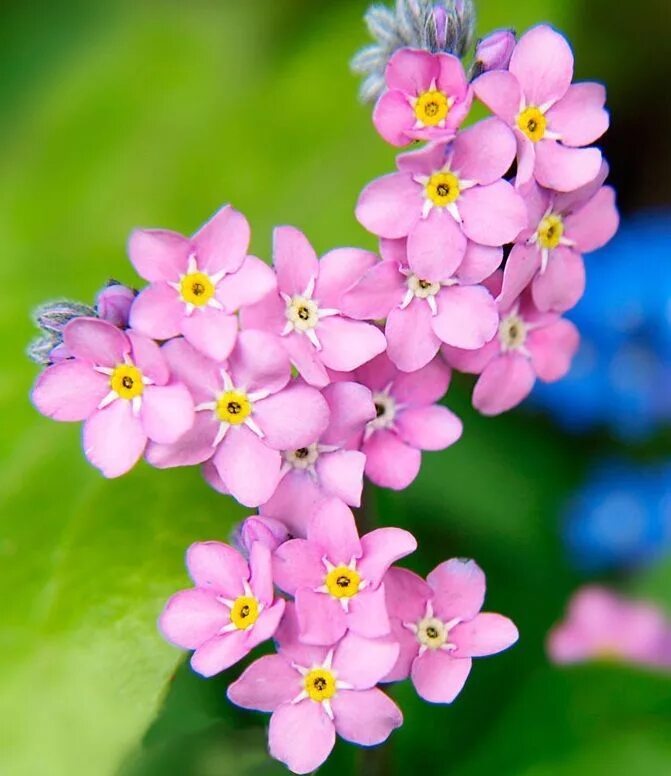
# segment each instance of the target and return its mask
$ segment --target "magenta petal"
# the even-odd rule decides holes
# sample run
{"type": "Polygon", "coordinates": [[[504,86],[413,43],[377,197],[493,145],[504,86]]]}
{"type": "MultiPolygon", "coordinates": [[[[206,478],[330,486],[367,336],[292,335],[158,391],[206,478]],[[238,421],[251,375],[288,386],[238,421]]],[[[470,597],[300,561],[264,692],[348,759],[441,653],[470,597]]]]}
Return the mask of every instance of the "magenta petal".
{"type": "Polygon", "coordinates": [[[245,426],[230,429],[215,454],[213,460],[219,474],[232,495],[242,504],[249,507],[257,507],[267,501],[272,495],[279,480],[281,464],[281,456],[279,452],[270,448],[250,430],[245,426]]]}
{"type": "Polygon", "coordinates": [[[363,746],[374,746],[385,742],[392,731],[402,725],[403,717],[400,710],[392,700],[378,688],[358,692],[342,691],[332,701],[336,730],[339,736],[348,741],[363,746]]]}
{"type": "Polygon", "coordinates": [[[432,404],[443,398],[449,387],[452,372],[442,358],[438,357],[421,369],[411,373],[401,373],[396,375],[393,380],[392,394],[397,401],[410,407],[432,404]]]}
{"type": "Polygon", "coordinates": [[[413,553],[417,548],[417,542],[414,536],[407,531],[394,527],[387,527],[374,530],[364,535],[361,540],[363,555],[357,567],[364,578],[375,588],[379,585],[388,570],[396,561],[413,553]]]}
{"type": "Polygon", "coordinates": [[[249,569],[247,563],[240,553],[229,545],[219,542],[211,541],[192,544],[187,551],[186,563],[190,576],[198,588],[210,589],[216,593],[233,599],[243,594],[244,590],[243,581],[249,579],[249,569]]]}
{"type": "Polygon", "coordinates": [[[392,362],[401,370],[407,372],[413,372],[427,365],[435,356],[440,346],[440,341],[432,329],[433,319],[431,311],[425,300],[414,299],[406,309],[395,308],[388,315],[385,331],[387,339],[387,353],[392,362]]]}
{"type": "Polygon", "coordinates": [[[457,271],[456,276],[462,285],[472,285],[480,283],[490,276],[501,266],[503,259],[503,249],[499,247],[482,246],[469,240],[463,260],[457,271]]]}
{"type": "Polygon", "coordinates": [[[40,374],[36,382],[31,395],[32,400],[39,412],[58,421],[83,421],[95,412],[98,406],[110,390],[109,377],[97,372],[89,364],[76,360],[68,360],[49,367],[40,374]]]}
{"type": "Polygon", "coordinates": [[[139,418],[133,414],[130,402],[118,399],[104,409],[94,412],[85,422],[83,430],[84,453],[88,460],[108,478],[115,478],[128,472],[139,460],[145,449],[147,438],[139,418]]]}
{"type": "Polygon", "coordinates": [[[585,268],[582,256],[569,248],[561,246],[553,251],[545,272],[536,276],[533,283],[532,292],[534,302],[540,311],[545,312],[550,311],[563,312],[574,307],[584,294],[586,282],[585,268]]]}
{"type": "Polygon", "coordinates": [[[398,90],[392,90],[383,94],[376,104],[373,113],[373,124],[382,138],[392,145],[399,147],[407,145],[412,139],[411,131],[415,123],[415,114],[405,94],[398,90]]]}
{"type": "Polygon", "coordinates": [[[146,451],[146,459],[152,466],[161,469],[196,465],[207,461],[213,456],[216,448],[212,446],[220,424],[213,417],[211,412],[203,411],[195,414],[192,427],[185,433],[181,435],[174,444],[157,444],[150,441],[146,451]]]}
{"type": "Polygon", "coordinates": [[[410,96],[415,96],[429,89],[433,81],[438,79],[440,72],[440,62],[439,57],[428,52],[415,49],[404,48],[397,51],[390,60],[387,66],[385,77],[388,88],[401,90],[410,96]]]}
{"type": "Polygon", "coordinates": [[[144,391],[140,415],[145,432],[152,441],[164,444],[175,443],[184,434],[189,431],[194,422],[194,410],[193,401],[189,392],[185,386],[180,384],[175,384],[166,386],[147,386],[144,391]]]}
{"type": "Polygon", "coordinates": [[[248,634],[244,631],[236,630],[236,631],[217,636],[209,640],[199,647],[193,655],[190,662],[194,671],[206,677],[211,677],[225,670],[238,662],[249,653],[251,648],[247,642],[248,634]]]}
{"type": "Polygon", "coordinates": [[[250,238],[250,228],[246,218],[239,212],[229,205],[223,207],[193,236],[192,241],[195,247],[200,269],[212,274],[224,271],[228,273],[235,272],[242,265],[248,250],[250,238]]]}
{"type": "Polygon", "coordinates": [[[275,229],[273,236],[273,263],[277,274],[279,290],[291,296],[303,294],[311,282],[317,279],[319,272],[319,263],[315,251],[304,234],[294,227],[284,226],[275,229]]]}
{"type": "Polygon", "coordinates": [[[513,246],[505,266],[503,277],[503,284],[500,296],[497,300],[501,309],[506,310],[510,308],[515,301],[528,286],[541,268],[541,255],[537,246],[520,242],[513,246]]]}
{"type": "Polygon", "coordinates": [[[257,542],[252,545],[249,557],[250,579],[250,586],[254,595],[265,605],[271,604],[273,599],[272,558],[270,548],[261,542],[257,542]]]}
{"type": "Polygon", "coordinates": [[[318,325],[317,332],[322,348],[320,355],[325,366],[336,371],[347,372],[352,371],[386,350],[387,344],[384,333],[374,325],[360,321],[356,321],[337,316],[324,318],[318,325]]]}
{"type": "Polygon", "coordinates": [[[536,155],[535,176],[537,181],[546,188],[555,189],[560,192],[569,192],[586,185],[596,178],[600,171],[602,163],[602,155],[600,150],[596,148],[569,148],[556,141],[544,140],[536,144],[536,155]]]}
{"type": "Polygon", "coordinates": [[[142,334],[161,340],[171,339],[179,334],[181,322],[185,312],[185,305],[180,299],[177,291],[164,282],[156,282],[146,288],[137,296],[130,309],[129,325],[142,334]]]}
{"type": "MultiPolygon", "coordinates": [[[[370,639],[376,639],[388,635],[391,630],[387,609],[384,585],[380,585],[377,589],[366,589],[350,599],[347,620],[347,624],[350,630],[363,637],[370,639]]],[[[396,657],[390,664],[389,669],[395,661],[396,657]]]]}
{"type": "Polygon", "coordinates": [[[187,649],[196,649],[206,641],[216,636],[219,632],[229,621],[228,609],[216,599],[216,595],[212,592],[200,589],[190,589],[181,591],[172,596],[167,603],[160,617],[158,625],[160,630],[166,639],[177,646],[187,649]]]}
{"type": "Polygon", "coordinates": [[[253,256],[247,256],[239,270],[225,277],[217,284],[216,297],[228,313],[234,313],[242,307],[257,303],[267,295],[276,291],[277,287],[277,281],[274,271],[264,262],[253,256]]]}
{"type": "Polygon", "coordinates": [[[236,344],[229,361],[229,365],[234,383],[244,387],[250,393],[261,390],[273,393],[279,391],[289,382],[291,371],[289,359],[279,337],[260,331],[248,330],[239,333],[236,344]]]}
{"type": "Polygon", "coordinates": [[[460,133],[454,143],[454,154],[451,164],[452,169],[458,171],[460,178],[477,182],[482,185],[492,184],[506,174],[512,164],[517,150],[515,137],[511,129],[500,118],[492,117],[483,120],[460,133]]]}
{"type": "Polygon", "coordinates": [[[524,356],[515,354],[507,354],[494,359],[486,366],[476,384],[473,394],[473,406],[485,415],[494,416],[511,409],[519,404],[528,396],[532,389],[535,381],[535,371],[528,358],[524,356]]]}
{"type": "Polygon", "coordinates": [[[124,356],[130,352],[131,346],[127,337],[117,328],[108,322],[93,318],[80,317],[71,321],[64,327],[63,334],[64,345],[72,356],[95,364],[113,368],[124,361],[124,356]]]}
{"type": "Polygon", "coordinates": [[[576,212],[566,217],[565,222],[566,236],[576,243],[576,249],[582,253],[587,253],[598,249],[606,245],[615,234],[619,226],[619,215],[615,200],[615,191],[610,187],[602,187],[597,192],[585,205],[576,212]]]}
{"type": "Polygon", "coordinates": [[[604,108],[606,97],[606,90],[602,84],[594,83],[578,83],[570,86],[565,96],[549,110],[547,114],[548,124],[552,131],[560,134],[562,142],[568,146],[579,147],[588,145],[594,142],[605,133],[609,125],[609,114],[604,108]]]}
{"type": "Polygon", "coordinates": [[[329,410],[327,402],[315,388],[298,383],[294,383],[281,391],[255,404],[253,414],[255,420],[263,431],[265,443],[276,450],[293,450],[307,446],[315,442],[326,428],[329,421],[329,410]]]}
{"type": "Polygon", "coordinates": [[[315,467],[324,494],[334,496],[340,499],[350,506],[358,507],[361,503],[364,470],[366,458],[364,454],[355,450],[338,450],[333,452],[320,454],[315,467]]]}
{"type": "Polygon", "coordinates": [[[349,317],[362,320],[374,320],[386,318],[391,309],[401,304],[406,288],[406,280],[395,261],[383,261],[374,266],[361,278],[360,282],[348,291],[342,298],[342,312],[349,317]]]}
{"type": "Polygon", "coordinates": [[[285,657],[277,654],[262,656],[249,666],[243,673],[240,678],[228,687],[227,694],[228,699],[236,705],[243,708],[268,712],[272,712],[279,706],[290,701],[300,693],[302,686],[302,678],[285,657]]]}
{"type": "Polygon", "coordinates": [[[514,241],[527,224],[527,210],[523,199],[507,181],[501,180],[486,186],[477,186],[464,192],[458,201],[458,206],[463,222],[462,227],[467,237],[477,243],[488,246],[500,246],[514,241]]]}
{"type": "Polygon", "coordinates": [[[552,324],[533,331],[529,334],[528,345],[532,355],[533,366],[539,378],[546,382],[553,382],[564,377],[570,368],[572,360],[579,347],[580,335],[575,325],[569,321],[561,319],[552,324]]]}
{"type": "Polygon", "coordinates": [[[362,550],[354,516],[351,510],[337,498],[331,498],[322,504],[313,516],[308,528],[308,539],[322,548],[326,556],[333,565],[344,564],[349,564],[353,558],[361,558],[362,550]]]}
{"type": "Polygon", "coordinates": [[[519,110],[522,97],[521,88],[518,81],[513,74],[503,70],[497,70],[484,73],[472,84],[476,97],[483,103],[497,116],[509,125],[513,125],[519,110]]]}
{"type": "Polygon", "coordinates": [[[412,666],[411,676],[413,684],[419,695],[425,700],[432,703],[452,703],[461,691],[469,675],[472,663],[469,658],[463,658],[457,659],[450,657],[448,653],[440,650],[429,650],[415,660],[412,666]]]}
{"type": "Polygon", "coordinates": [[[213,360],[222,361],[228,358],[234,347],[238,331],[238,321],[237,316],[227,314],[220,310],[208,307],[198,310],[194,310],[190,316],[184,316],[181,322],[181,332],[189,343],[201,352],[213,360]]]}
{"type": "Polygon", "coordinates": [[[308,774],[314,771],[325,762],[332,750],[335,743],[335,727],[320,705],[310,700],[305,700],[296,704],[289,703],[279,706],[272,715],[269,730],[269,747],[271,756],[282,762],[295,774],[308,774]]]}
{"type": "Polygon", "coordinates": [[[565,38],[547,25],[539,25],[530,30],[522,36],[514,50],[510,61],[509,70],[519,81],[528,105],[541,106],[550,101],[556,101],[566,94],[573,76],[573,55],[570,47],[565,38]]]}
{"type": "Polygon", "coordinates": [[[481,347],[495,336],[499,323],[499,314],[496,304],[488,291],[482,286],[454,286],[443,288],[437,297],[438,305],[438,314],[432,319],[433,331],[446,344],[460,348],[474,350],[481,347]]]}
{"type": "Polygon", "coordinates": [[[420,220],[412,230],[408,238],[407,249],[408,260],[411,270],[420,278],[433,281],[442,281],[451,278],[459,266],[465,254],[467,243],[466,237],[452,216],[438,209],[434,208],[426,219],[420,220]]]}
{"type": "Polygon", "coordinates": [[[128,245],[128,254],[133,265],[141,277],[151,282],[164,281],[177,281],[186,269],[189,255],[192,250],[191,240],[174,232],[166,230],[138,230],[132,231],[128,245]]]}
{"type": "Polygon", "coordinates": [[[314,296],[318,300],[321,307],[341,309],[342,296],[359,281],[378,261],[377,255],[371,252],[354,248],[340,248],[330,251],[320,259],[320,270],[314,296]]]}
{"type": "Polygon", "coordinates": [[[325,593],[315,591],[309,588],[300,588],[295,595],[295,602],[300,631],[300,641],[308,645],[329,645],[336,644],[343,636],[348,628],[347,616],[338,600],[325,593]]]}
{"type": "Polygon", "coordinates": [[[421,450],[443,450],[458,441],[462,435],[463,425],[460,419],[444,406],[426,406],[405,409],[397,418],[396,423],[398,434],[406,443],[421,450]]]}
{"type": "Polygon", "coordinates": [[[421,186],[415,182],[412,173],[394,173],[374,180],[363,190],[356,207],[356,217],[363,226],[374,234],[388,238],[399,238],[407,236],[420,219],[423,205],[423,191],[421,186]]]}
{"type": "Polygon", "coordinates": [[[402,490],[409,486],[416,478],[421,464],[421,453],[400,440],[396,434],[387,430],[378,430],[364,443],[363,450],[367,457],[365,471],[370,480],[380,487],[386,487],[396,490],[402,490]]]}
{"type": "Polygon", "coordinates": [[[376,417],[376,411],[369,388],[357,382],[344,381],[331,384],[324,389],[323,394],[329,406],[330,418],[328,428],[322,436],[320,441],[324,444],[333,445],[341,445],[363,430],[366,423],[376,417]]]}
{"type": "Polygon", "coordinates": [[[450,631],[449,638],[451,642],[457,645],[458,649],[453,653],[453,657],[477,657],[495,654],[508,648],[518,640],[519,636],[518,630],[511,620],[501,615],[492,613],[479,613],[474,619],[457,625],[450,631]]]}
{"type": "Polygon", "coordinates": [[[458,558],[453,558],[438,565],[427,577],[427,582],[435,592],[433,603],[436,615],[447,621],[456,618],[463,620],[470,620],[479,612],[483,605],[486,588],[486,580],[483,572],[475,561],[458,558]]]}

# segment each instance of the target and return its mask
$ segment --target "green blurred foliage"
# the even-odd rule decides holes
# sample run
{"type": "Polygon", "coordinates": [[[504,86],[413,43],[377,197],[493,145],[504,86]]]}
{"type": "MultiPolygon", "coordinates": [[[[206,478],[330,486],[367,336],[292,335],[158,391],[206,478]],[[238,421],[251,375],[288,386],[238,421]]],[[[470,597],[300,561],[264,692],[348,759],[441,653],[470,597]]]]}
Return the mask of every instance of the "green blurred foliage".
{"type": "MultiPolygon", "coordinates": [[[[290,222],[305,230],[321,252],[338,244],[375,245],[353,219],[353,206],[364,183],[392,168],[394,153],[374,135],[369,108],[359,104],[346,61],[367,40],[360,18],[367,3],[302,0],[202,0],[190,3],[111,0],[105,3],[65,1],[4,5],[1,14],[0,213],[1,252],[0,369],[0,644],[0,770],[12,776],[53,776],[271,774],[283,772],[264,755],[266,717],[232,710],[223,697],[231,675],[206,682],[179,664],[183,657],[159,638],[154,623],[168,594],[187,583],[182,554],[191,541],[225,537],[244,512],[206,487],[197,471],[157,472],[144,465],[121,481],[106,482],[81,459],[78,428],[48,422],[33,411],[27,397],[36,372],[23,355],[32,332],[28,311],[39,302],[62,295],[89,301],[108,277],[136,282],[125,256],[125,237],[135,225],[165,226],[190,233],[225,200],[246,212],[254,226],[254,251],[267,259],[272,225],[290,222]]],[[[533,776],[667,774],[671,765],[669,684],[655,676],[615,668],[551,669],[544,658],[543,639],[577,581],[564,564],[556,529],[557,511],[567,491],[578,482],[591,450],[604,446],[604,439],[581,443],[564,438],[542,420],[519,413],[493,421],[479,418],[468,408],[466,380],[455,385],[448,402],[466,419],[464,440],[452,450],[427,456],[420,479],[403,494],[376,493],[378,519],[411,528],[422,546],[411,565],[423,573],[449,555],[476,556],[490,580],[488,607],[508,613],[520,624],[521,642],[505,656],[477,662],[467,688],[451,708],[421,704],[408,686],[394,690],[407,718],[389,746],[371,757],[340,744],[323,772],[497,774],[533,776]]],[[[586,6],[576,0],[480,0],[480,32],[509,24],[520,30],[544,18],[576,36],[579,75],[606,79],[618,127],[640,124],[637,86],[663,81],[662,26],[655,23],[658,2],[641,2],[634,11],[599,0],[586,6]]],[[[629,205],[647,202],[657,170],[639,145],[625,162],[631,143],[616,133],[611,156],[629,205]]],[[[636,582],[635,590],[671,604],[671,566],[636,582]]]]}

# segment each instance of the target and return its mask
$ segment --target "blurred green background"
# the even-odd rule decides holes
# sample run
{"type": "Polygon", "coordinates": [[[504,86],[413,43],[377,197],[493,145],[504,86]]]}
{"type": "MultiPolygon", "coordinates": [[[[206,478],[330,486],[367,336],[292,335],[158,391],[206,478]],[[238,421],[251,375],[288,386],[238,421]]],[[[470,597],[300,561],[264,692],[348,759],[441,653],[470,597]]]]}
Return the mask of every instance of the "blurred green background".
{"type": "MultiPolygon", "coordinates": [[[[125,257],[125,240],[132,226],[165,226],[190,234],[223,202],[232,201],[253,222],[255,251],[267,259],[272,225],[289,222],[305,230],[320,251],[344,244],[375,246],[352,217],[357,194],[368,181],[392,168],[394,154],[373,132],[369,108],[359,104],[347,60],[367,39],[362,20],[364,0],[223,0],[208,2],[54,0],[3,4],[0,13],[0,429],[0,772],[12,776],[281,774],[264,753],[264,715],[236,714],[223,699],[230,676],[205,682],[183,667],[183,655],[160,640],[154,624],[166,596],[187,583],[182,554],[191,541],[225,537],[244,512],[206,487],[197,471],[156,472],[143,465],[122,481],[104,481],[80,455],[78,427],[47,422],[32,409],[26,397],[37,370],[23,355],[32,334],[29,310],[43,300],[64,296],[89,301],[109,276],[132,284],[136,279],[125,257]]],[[[563,776],[653,776],[671,773],[671,680],[618,666],[553,669],[544,658],[543,638],[579,581],[569,569],[559,544],[557,510],[569,489],[579,482],[591,453],[613,445],[607,438],[568,439],[542,418],[519,412],[494,420],[479,419],[468,407],[466,380],[454,386],[447,401],[466,421],[463,442],[445,453],[427,455],[419,480],[403,494],[376,493],[380,520],[412,528],[421,542],[412,566],[423,573],[450,555],[475,556],[489,575],[488,608],[513,616],[522,634],[519,645],[500,657],[478,662],[464,691],[450,708],[419,703],[409,686],[394,690],[407,719],[388,747],[365,761],[360,750],[340,745],[323,773],[563,776]]],[[[613,4],[610,0],[480,0],[479,32],[547,20],[567,32],[575,44],[578,75],[607,81],[614,124],[606,145],[623,210],[669,202],[668,0],[613,4]]],[[[642,578],[622,581],[625,589],[650,596],[671,609],[671,565],[659,565],[642,578]]]]}

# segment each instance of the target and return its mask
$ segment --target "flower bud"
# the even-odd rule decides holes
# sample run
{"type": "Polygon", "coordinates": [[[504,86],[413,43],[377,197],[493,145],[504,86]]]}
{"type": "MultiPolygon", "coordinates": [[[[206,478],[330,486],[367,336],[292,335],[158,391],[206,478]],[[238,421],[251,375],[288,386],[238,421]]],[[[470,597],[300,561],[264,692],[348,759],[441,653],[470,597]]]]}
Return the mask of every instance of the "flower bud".
{"type": "Polygon", "coordinates": [[[476,46],[475,59],[479,74],[480,73],[492,70],[498,70],[507,69],[516,43],[515,33],[509,29],[494,32],[479,41],[476,46]]]}
{"type": "Polygon", "coordinates": [[[277,520],[261,516],[252,516],[243,521],[235,531],[234,542],[245,556],[249,555],[252,545],[257,542],[264,543],[272,552],[290,537],[284,524],[277,520]]]}
{"type": "Polygon", "coordinates": [[[107,321],[120,328],[127,328],[130,310],[132,303],[135,298],[135,292],[131,289],[121,284],[111,281],[98,295],[96,303],[97,312],[100,318],[107,321]]]}

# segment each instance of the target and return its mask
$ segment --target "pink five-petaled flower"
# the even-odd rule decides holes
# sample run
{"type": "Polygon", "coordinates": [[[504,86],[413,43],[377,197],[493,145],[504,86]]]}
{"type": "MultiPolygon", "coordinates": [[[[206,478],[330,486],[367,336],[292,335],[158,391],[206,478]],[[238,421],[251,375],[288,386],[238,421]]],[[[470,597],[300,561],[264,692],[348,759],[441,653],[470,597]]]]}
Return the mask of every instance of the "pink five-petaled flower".
{"type": "Polygon", "coordinates": [[[265,656],[250,665],[238,680],[228,688],[227,697],[241,708],[272,712],[269,731],[270,755],[286,764],[293,773],[306,774],[316,770],[328,757],[334,746],[336,734],[349,742],[364,746],[382,744],[403,721],[401,710],[376,685],[395,663],[398,655],[398,645],[383,640],[373,641],[349,633],[334,647],[307,646],[300,642],[293,604],[289,603],[282,622],[275,636],[278,646],[278,654],[265,656]]]}
{"type": "Polygon", "coordinates": [[[474,82],[475,96],[515,130],[518,146],[517,185],[523,185],[534,177],[543,187],[567,192],[581,187],[597,177],[602,159],[601,152],[595,148],[583,148],[598,139],[608,129],[609,117],[605,107],[605,89],[600,83],[571,84],[573,73],[573,55],[565,38],[546,25],[539,25],[523,35],[513,52],[508,71],[498,70],[485,73],[474,82]]]}
{"type": "Polygon", "coordinates": [[[307,528],[307,539],[293,539],[280,546],[274,555],[273,571],[275,582],[280,589],[295,597],[301,639],[305,644],[326,645],[334,644],[349,630],[367,638],[376,638],[390,633],[382,579],[390,564],[414,551],[418,543],[409,532],[393,527],[377,529],[359,538],[353,514],[343,502],[334,498],[326,501],[316,510],[307,528]]]}
{"type": "Polygon", "coordinates": [[[256,305],[246,308],[241,315],[243,328],[269,331],[279,336],[297,370],[308,383],[321,387],[330,383],[327,368],[347,373],[386,349],[386,340],[381,331],[371,324],[350,320],[341,313],[340,300],[343,293],[357,281],[376,260],[376,255],[362,250],[346,248],[331,251],[320,260],[305,236],[294,227],[279,227],[274,231],[273,262],[277,275],[279,293],[273,292],[256,305]]]}
{"type": "Polygon", "coordinates": [[[365,471],[370,480],[379,486],[400,490],[409,486],[419,473],[422,450],[442,450],[453,444],[460,438],[463,428],[461,420],[448,409],[436,404],[446,393],[450,383],[451,371],[440,356],[414,373],[404,373],[395,368],[385,354],[381,355],[354,373],[355,378],[372,391],[377,416],[368,423],[362,437],[356,438],[356,444],[366,456],[365,471]]]}
{"type": "MultiPolygon", "coordinates": [[[[442,352],[449,364],[460,371],[480,375],[473,391],[473,406],[485,415],[496,415],[513,408],[525,399],[531,391],[537,377],[545,382],[553,382],[562,378],[568,371],[579,344],[580,335],[574,324],[555,313],[541,313],[533,303],[528,292],[508,305],[500,305],[500,322],[497,336],[480,350],[468,351],[444,346],[442,352]]],[[[501,286],[501,271],[490,282],[490,289],[495,293],[501,286]]]]}
{"type": "Polygon", "coordinates": [[[167,640],[180,647],[195,651],[191,659],[193,669],[204,676],[212,676],[224,670],[240,660],[257,645],[273,635],[284,613],[285,601],[280,599],[274,602],[271,556],[270,549],[261,543],[254,544],[251,549],[249,563],[231,546],[217,542],[206,542],[192,545],[187,552],[187,568],[196,588],[180,591],[171,597],[159,619],[159,628],[167,640]]]}
{"type": "Polygon", "coordinates": [[[393,238],[408,237],[408,252],[421,256],[425,265],[430,265],[434,276],[448,277],[456,271],[465,254],[468,239],[481,245],[498,247],[513,241],[526,225],[527,215],[523,200],[510,184],[502,179],[515,157],[515,141],[512,131],[499,119],[489,118],[460,133],[452,143],[428,145],[425,149],[400,155],[396,160],[399,171],[375,180],[362,192],[356,208],[357,217],[364,227],[380,237],[393,238]]]}
{"type": "Polygon", "coordinates": [[[362,434],[367,422],[375,418],[375,407],[370,390],[364,386],[353,382],[336,382],[326,387],[322,392],[330,408],[330,424],[317,441],[307,446],[283,452],[283,477],[271,499],[260,508],[261,515],[276,517],[284,522],[294,537],[305,537],[309,520],[319,502],[331,497],[337,497],[351,506],[360,507],[366,457],[363,452],[346,448],[346,444],[354,437],[362,434]]]}
{"type": "Polygon", "coordinates": [[[445,271],[441,262],[435,262],[422,248],[436,246],[426,235],[427,240],[381,240],[382,260],[372,267],[355,286],[343,296],[343,309],[354,318],[386,319],[387,355],[401,371],[411,372],[422,368],[434,358],[442,343],[466,349],[479,349],[494,336],[498,323],[497,305],[487,289],[479,284],[500,266],[503,256],[502,249],[483,246],[468,241],[465,255],[455,271],[445,271]]]}
{"type": "Polygon", "coordinates": [[[619,216],[615,202],[615,192],[611,187],[601,186],[609,171],[605,162],[598,177],[591,183],[574,192],[566,194],[556,193],[541,188],[533,182],[525,186],[524,195],[529,215],[529,229],[521,234],[506,263],[501,300],[502,305],[515,298],[531,283],[534,302],[541,311],[563,312],[575,306],[584,293],[585,283],[585,269],[581,255],[601,248],[614,236],[619,225],[619,216]]]}
{"type": "Polygon", "coordinates": [[[570,602],[566,619],[551,631],[548,638],[547,647],[550,658],[556,663],[567,664],[596,660],[613,660],[648,666],[661,667],[671,671],[671,622],[659,607],[648,601],[627,600],[607,589],[595,586],[588,586],[577,591],[570,602]]]}
{"type": "Polygon", "coordinates": [[[228,492],[245,506],[256,507],[270,499],[279,480],[282,461],[281,451],[290,448],[296,449],[312,443],[328,425],[329,407],[318,390],[302,384],[290,383],[290,364],[287,356],[275,337],[260,331],[241,332],[230,358],[224,363],[214,362],[197,351],[183,339],[175,339],[164,345],[163,350],[173,371],[190,390],[196,404],[196,416],[192,429],[172,445],[151,445],[147,453],[147,461],[160,468],[194,465],[211,459],[228,492]]]}
{"type": "Polygon", "coordinates": [[[139,331],[158,340],[168,340],[181,334],[196,348],[215,360],[222,360],[228,357],[235,343],[238,327],[236,312],[241,306],[256,302],[276,286],[272,270],[258,259],[247,255],[250,236],[249,226],[244,216],[229,206],[221,208],[191,239],[167,230],[137,230],[132,233],[129,243],[129,256],[138,273],[151,283],[137,298],[131,310],[131,325],[139,331]]]}
{"type": "Polygon", "coordinates": [[[374,110],[373,121],[377,130],[386,141],[396,146],[404,146],[415,140],[445,141],[451,139],[468,114],[473,98],[461,61],[451,54],[430,52],[411,49],[401,49],[394,54],[387,65],[385,77],[388,90],[381,96],[374,110]]]}
{"type": "Polygon", "coordinates": [[[42,414],[60,421],[84,421],[83,438],[84,452],[88,460],[108,477],[118,477],[130,470],[143,454],[148,440],[163,443],[174,442],[191,427],[194,420],[194,405],[188,390],[184,385],[171,381],[171,372],[160,348],[152,341],[132,331],[123,332],[110,323],[99,319],[82,317],[68,323],[63,332],[63,343],[70,357],[66,360],[49,367],[39,376],[32,394],[33,403],[42,414]]]}
{"type": "Polygon", "coordinates": [[[384,681],[399,681],[410,676],[417,692],[424,699],[433,703],[451,703],[461,691],[470,672],[473,657],[487,656],[505,650],[518,640],[518,631],[510,619],[498,614],[481,612],[486,588],[484,574],[473,560],[453,559],[441,564],[428,575],[427,581],[406,569],[392,568],[384,578],[393,636],[400,646],[399,660],[384,681]]]}

